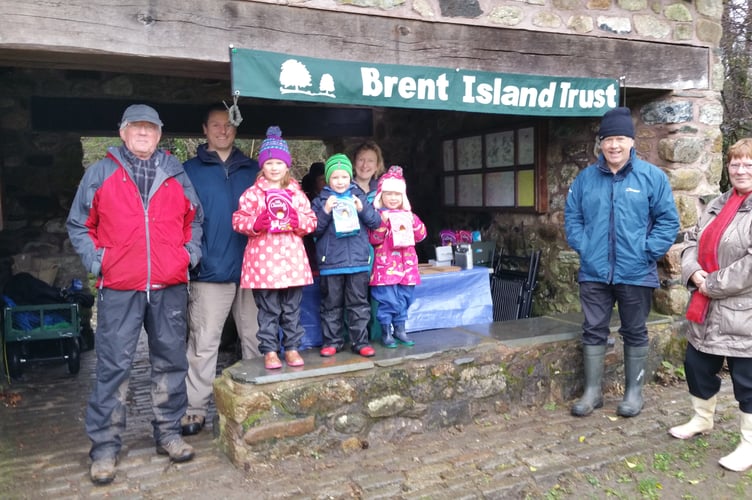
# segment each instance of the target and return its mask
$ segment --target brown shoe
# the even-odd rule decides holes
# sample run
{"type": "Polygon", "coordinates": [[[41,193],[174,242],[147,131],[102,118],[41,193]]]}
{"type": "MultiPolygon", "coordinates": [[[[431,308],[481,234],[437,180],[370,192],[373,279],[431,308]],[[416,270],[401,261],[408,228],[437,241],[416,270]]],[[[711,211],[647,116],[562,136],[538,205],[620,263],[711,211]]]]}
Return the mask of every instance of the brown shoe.
{"type": "Polygon", "coordinates": [[[90,480],[96,485],[106,485],[111,483],[115,478],[117,458],[113,457],[103,457],[93,461],[90,468],[90,480]]]}
{"type": "Polygon", "coordinates": [[[267,352],[264,356],[264,364],[265,368],[270,370],[282,368],[282,364],[276,352],[267,352]]]}
{"type": "Polygon", "coordinates": [[[285,352],[285,360],[288,366],[293,367],[299,367],[304,365],[304,361],[298,352],[299,351],[291,350],[285,352]]]}
{"type": "Polygon", "coordinates": [[[169,455],[169,457],[172,461],[177,463],[190,461],[194,456],[194,450],[192,446],[185,442],[182,438],[178,437],[167,443],[157,445],[156,452],[161,455],[169,455]]]}

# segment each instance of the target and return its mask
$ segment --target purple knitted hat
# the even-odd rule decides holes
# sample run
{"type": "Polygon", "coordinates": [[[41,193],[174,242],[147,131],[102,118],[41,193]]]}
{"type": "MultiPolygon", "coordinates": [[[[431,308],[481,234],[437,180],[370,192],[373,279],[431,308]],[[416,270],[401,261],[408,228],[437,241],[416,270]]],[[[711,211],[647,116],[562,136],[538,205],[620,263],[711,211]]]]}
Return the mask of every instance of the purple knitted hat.
{"type": "Polygon", "coordinates": [[[291,158],[287,142],[282,137],[281,129],[277,126],[271,126],[267,129],[266,138],[262,143],[259,151],[258,160],[259,165],[262,166],[268,159],[277,159],[283,161],[289,169],[291,165],[291,158]]]}

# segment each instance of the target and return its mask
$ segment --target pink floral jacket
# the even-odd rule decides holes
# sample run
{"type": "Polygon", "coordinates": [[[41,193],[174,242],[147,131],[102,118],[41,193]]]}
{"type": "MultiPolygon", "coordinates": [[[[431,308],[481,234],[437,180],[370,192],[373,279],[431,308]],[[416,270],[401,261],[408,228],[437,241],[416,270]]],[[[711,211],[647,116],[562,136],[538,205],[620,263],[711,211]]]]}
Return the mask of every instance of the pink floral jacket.
{"type": "Polygon", "coordinates": [[[253,226],[256,220],[266,209],[266,192],[269,187],[267,179],[262,176],[240,196],[238,210],[234,212],[232,220],[233,229],[242,234],[248,235],[248,241],[244,253],[240,286],[244,288],[263,289],[280,289],[307,285],[313,283],[313,278],[302,237],[314,231],[317,224],[317,218],[312,210],[308,199],[297,182],[293,179],[287,189],[292,192],[292,204],[298,216],[299,226],[291,232],[272,233],[264,231],[255,233],[253,226]]]}
{"type": "MultiPolygon", "coordinates": [[[[379,286],[400,284],[405,285],[416,285],[420,283],[420,277],[417,254],[414,246],[403,248],[393,248],[389,222],[382,219],[382,223],[378,229],[369,231],[369,239],[374,248],[374,263],[370,281],[370,286],[379,286]]],[[[412,215],[413,221],[412,225],[414,237],[416,243],[426,238],[427,234],[426,227],[419,217],[413,213],[412,215]]]]}

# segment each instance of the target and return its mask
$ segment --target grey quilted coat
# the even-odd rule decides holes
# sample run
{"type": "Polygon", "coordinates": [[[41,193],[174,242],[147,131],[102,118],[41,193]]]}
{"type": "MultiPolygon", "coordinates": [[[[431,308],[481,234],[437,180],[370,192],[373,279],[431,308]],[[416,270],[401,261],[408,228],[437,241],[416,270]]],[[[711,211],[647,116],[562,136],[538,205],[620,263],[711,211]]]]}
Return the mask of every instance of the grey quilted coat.
{"type": "MultiPolygon", "coordinates": [[[[706,283],[711,300],[704,325],[688,321],[687,339],[697,350],[705,353],[726,356],[752,358],[752,195],[742,203],[737,214],[723,234],[718,251],[719,270],[708,275],[706,283]]],[[[682,279],[690,291],[695,291],[697,287],[689,280],[693,273],[702,268],[698,263],[698,243],[702,232],[719,213],[731,194],[731,190],[712,200],[700,218],[697,225],[685,235],[686,246],[682,254],[682,279]]]]}

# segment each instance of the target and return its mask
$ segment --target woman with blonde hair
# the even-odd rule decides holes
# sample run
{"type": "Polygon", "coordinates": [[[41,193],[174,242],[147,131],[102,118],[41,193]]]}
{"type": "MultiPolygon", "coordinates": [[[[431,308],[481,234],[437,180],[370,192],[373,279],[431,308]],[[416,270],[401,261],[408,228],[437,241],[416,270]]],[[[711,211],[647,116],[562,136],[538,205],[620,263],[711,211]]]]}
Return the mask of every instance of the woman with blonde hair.
{"type": "Polygon", "coordinates": [[[378,184],[378,179],[385,171],[383,155],[380,147],[374,141],[366,141],[358,146],[355,150],[353,156],[354,160],[353,164],[354,168],[354,180],[362,190],[366,193],[368,201],[372,203],[375,196],[378,184]]]}

